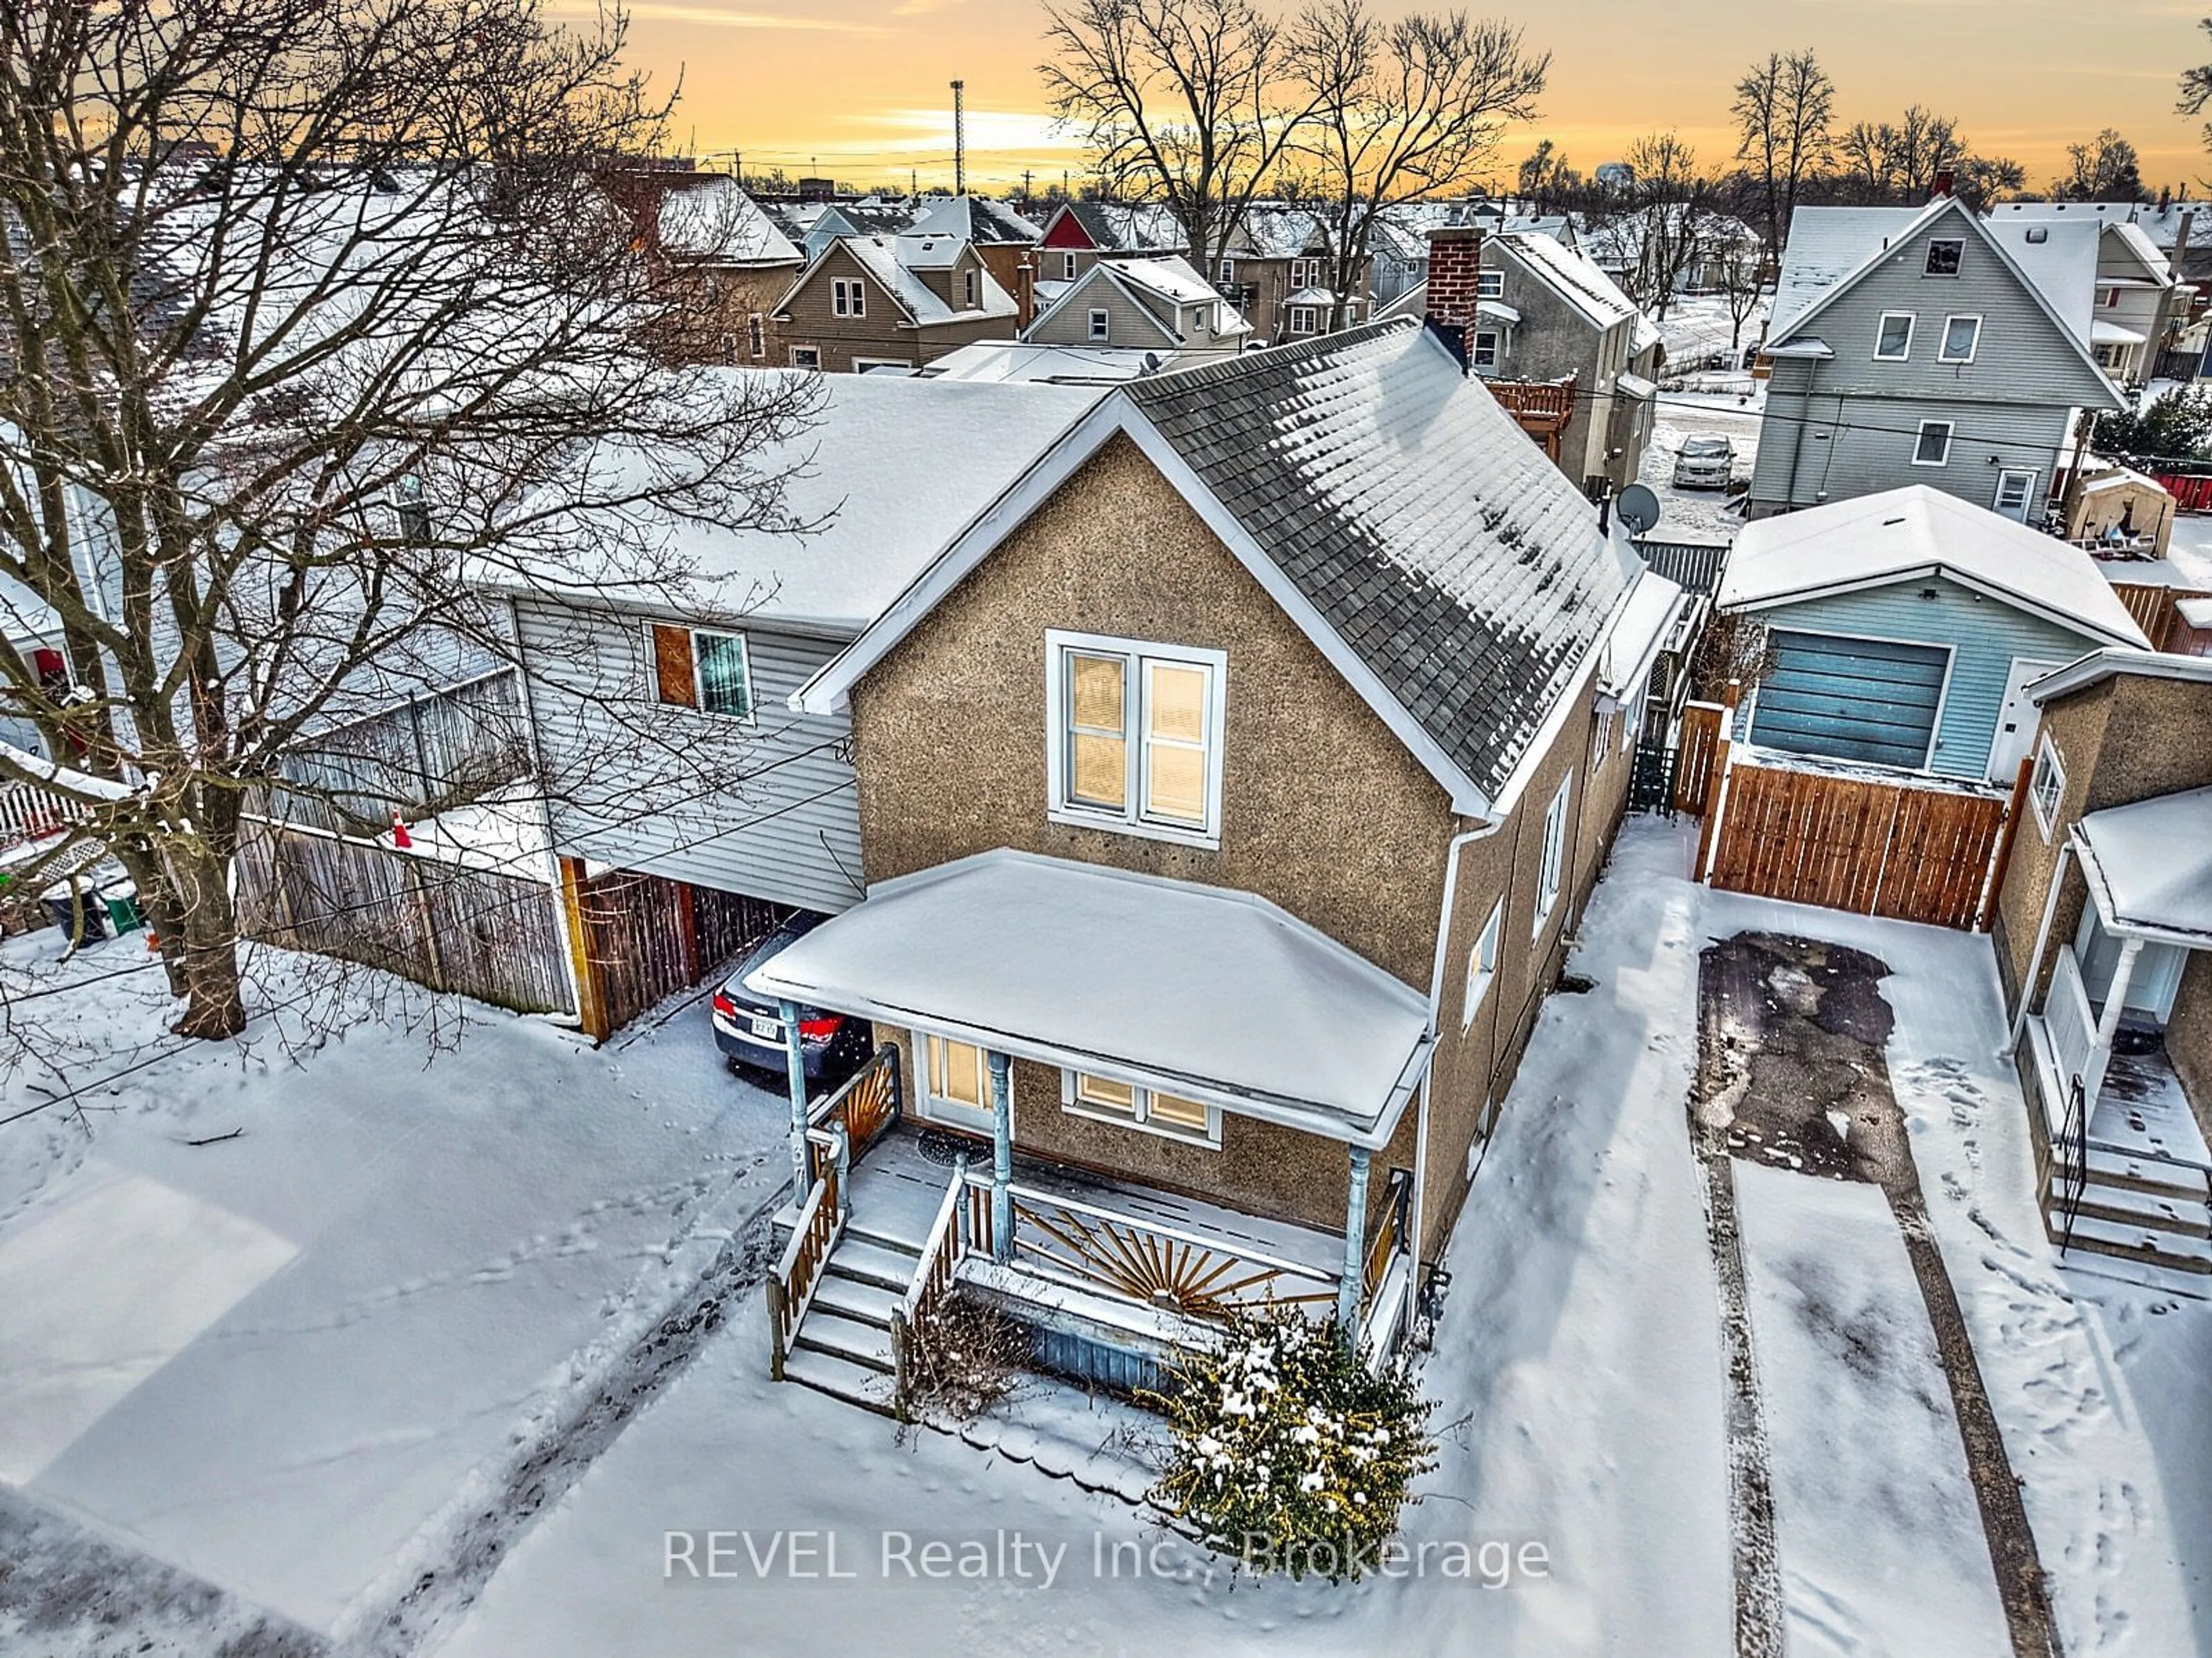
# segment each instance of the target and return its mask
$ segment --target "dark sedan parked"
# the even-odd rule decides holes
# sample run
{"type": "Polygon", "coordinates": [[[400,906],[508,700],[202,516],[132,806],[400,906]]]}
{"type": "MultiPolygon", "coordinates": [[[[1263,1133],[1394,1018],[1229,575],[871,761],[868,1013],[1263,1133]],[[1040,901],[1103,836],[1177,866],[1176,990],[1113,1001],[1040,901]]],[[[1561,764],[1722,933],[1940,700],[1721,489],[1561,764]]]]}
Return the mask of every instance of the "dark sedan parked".
{"type": "MultiPolygon", "coordinates": [[[[777,1005],[745,988],[743,981],[748,974],[828,918],[800,911],[742,957],[712,999],[712,1018],[716,1044],[734,1067],[769,1074],[781,1084],[788,1076],[784,1025],[777,1005]]],[[[866,1022],[812,1008],[800,1008],[799,1029],[809,1091],[831,1090],[851,1077],[873,1054],[872,1035],[866,1022]]]]}

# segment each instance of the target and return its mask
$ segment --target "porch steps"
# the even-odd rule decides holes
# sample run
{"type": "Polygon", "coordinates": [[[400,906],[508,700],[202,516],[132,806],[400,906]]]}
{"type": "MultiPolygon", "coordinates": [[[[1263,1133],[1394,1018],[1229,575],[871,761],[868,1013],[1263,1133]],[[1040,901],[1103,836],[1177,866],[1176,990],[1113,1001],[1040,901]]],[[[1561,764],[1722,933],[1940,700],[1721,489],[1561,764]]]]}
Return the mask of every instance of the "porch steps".
{"type": "Polygon", "coordinates": [[[824,1263],[811,1303],[794,1336],[784,1368],[785,1379],[879,1413],[894,1414],[894,1369],[890,1331],[891,1313],[902,1301],[919,1265],[919,1252],[888,1236],[870,1231],[848,1221],[846,1230],[824,1263]]]}
{"type": "MultiPolygon", "coordinates": [[[[2122,1224],[2088,1215],[2086,1205],[2073,1225],[2069,1247],[2168,1269],[2212,1276],[2212,1239],[2133,1224],[2122,1224]]],[[[2054,1236],[2064,1236],[2063,1212],[2054,1207],[2048,1218],[2054,1236]]]]}
{"type": "Polygon", "coordinates": [[[2095,1219],[2124,1228],[2212,1240],[2212,1209],[2201,1195],[2193,1200],[2179,1196],[2093,1185],[2086,1188],[2077,1212],[2080,1219],[2095,1219]]]}
{"type": "MultiPolygon", "coordinates": [[[[2212,1196],[2204,1172],[2191,1166],[2144,1157],[2136,1152],[2104,1148],[2093,1143],[2087,1149],[2087,1185],[2142,1193],[2161,1198],[2204,1205],[2212,1196]]],[[[2061,1163],[2062,1170],[2071,1159],[2061,1163]]]]}

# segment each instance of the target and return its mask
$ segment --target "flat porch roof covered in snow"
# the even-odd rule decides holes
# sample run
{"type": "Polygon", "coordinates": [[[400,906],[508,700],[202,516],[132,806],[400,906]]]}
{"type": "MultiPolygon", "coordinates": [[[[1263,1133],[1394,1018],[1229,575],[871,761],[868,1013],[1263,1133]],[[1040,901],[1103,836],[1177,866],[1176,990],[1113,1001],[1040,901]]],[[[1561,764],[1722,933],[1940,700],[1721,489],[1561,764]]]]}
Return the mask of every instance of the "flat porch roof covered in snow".
{"type": "Polygon", "coordinates": [[[747,977],[755,993],[916,1028],[1019,1057],[1172,1091],[1231,1112],[1371,1147],[1388,1140],[1428,1065],[1433,1047],[1424,997],[1349,949],[1256,896],[1000,848],[872,887],[866,901],[795,942],[747,977]]]}
{"type": "Polygon", "coordinates": [[[2113,931],[2140,933],[2191,948],[2212,949],[2212,786],[2170,794],[2085,814],[2072,835],[2099,908],[2113,931]]]}

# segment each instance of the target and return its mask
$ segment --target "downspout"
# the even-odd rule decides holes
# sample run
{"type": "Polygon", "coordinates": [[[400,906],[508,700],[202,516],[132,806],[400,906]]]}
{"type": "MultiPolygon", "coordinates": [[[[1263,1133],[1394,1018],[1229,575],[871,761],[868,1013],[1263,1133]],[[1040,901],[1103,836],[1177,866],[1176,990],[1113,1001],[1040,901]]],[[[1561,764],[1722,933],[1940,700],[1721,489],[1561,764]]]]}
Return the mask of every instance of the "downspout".
{"type": "Polygon", "coordinates": [[[1467,845],[1494,836],[1504,826],[1507,818],[1503,816],[1455,835],[1447,846],[1446,868],[1428,1001],[1427,1033],[1431,1048],[1431,1066],[1422,1073],[1417,1111],[1417,1133],[1411,1206],[1408,1293],[1418,1291],[1425,1228],[1431,1089],[1435,1045],[1439,1042],[1438,1018],[1461,853],[1467,845]]]}

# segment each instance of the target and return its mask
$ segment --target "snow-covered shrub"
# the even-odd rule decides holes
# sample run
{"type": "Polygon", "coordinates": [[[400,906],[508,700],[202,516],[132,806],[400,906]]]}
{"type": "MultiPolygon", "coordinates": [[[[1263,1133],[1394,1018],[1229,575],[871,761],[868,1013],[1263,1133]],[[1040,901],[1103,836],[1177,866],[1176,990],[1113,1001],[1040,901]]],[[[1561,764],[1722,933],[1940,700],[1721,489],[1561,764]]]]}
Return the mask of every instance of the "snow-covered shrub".
{"type": "Polygon", "coordinates": [[[944,1424],[964,1423],[982,1415],[1011,1391],[1032,1359],[1033,1338],[1024,1327],[989,1306],[957,1293],[941,1299],[909,1328],[908,1347],[908,1404],[914,1415],[944,1424]]]}
{"type": "Polygon", "coordinates": [[[1435,1464],[1435,1447],[1425,1426],[1431,1408],[1399,1368],[1376,1376],[1335,1328],[1288,1310],[1235,1315],[1218,1348],[1173,1362],[1164,1389],[1152,1399],[1169,1417],[1174,1437],[1167,1470],[1152,1493],[1154,1502],[1256,1571],[1358,1578],[1395,1533],[1413,1479],[1435,1464]]]}

